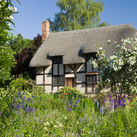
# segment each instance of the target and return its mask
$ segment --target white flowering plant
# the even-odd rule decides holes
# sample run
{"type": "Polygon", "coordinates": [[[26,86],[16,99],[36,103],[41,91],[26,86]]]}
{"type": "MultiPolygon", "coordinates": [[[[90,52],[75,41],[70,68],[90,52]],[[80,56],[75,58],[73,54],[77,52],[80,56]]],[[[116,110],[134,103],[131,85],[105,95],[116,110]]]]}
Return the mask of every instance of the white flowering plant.
{"type": "Polygon", "coordinates": [[[100,48],[99,49],[97,53],[97,60],[95,59],[91,59],[91,64],[95,65],[94,66],[99,68],[100,81],[102,82],[102,85],[106,86],[110,86],[113,93],[117,93],[115,92],[122,93],[126,93],[130,94],[137,93],[137,87],[136,89],[137,81],[137,38],[129,38],[125,39],[122,39],[120,44],[117,42],[114,43],[116,48],[116,50],[115,54],[109,57],[106,57],[105,52],[102,47],[100,48]]]}

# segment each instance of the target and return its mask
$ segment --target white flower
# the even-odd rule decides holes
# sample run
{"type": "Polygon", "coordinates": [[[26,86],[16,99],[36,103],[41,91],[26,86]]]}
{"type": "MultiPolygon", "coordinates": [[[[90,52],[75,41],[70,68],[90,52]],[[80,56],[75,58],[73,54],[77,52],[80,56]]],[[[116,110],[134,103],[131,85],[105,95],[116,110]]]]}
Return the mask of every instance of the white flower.
{"type": "Polygon", "coordinates": [[[116,41],[113,43],[117,45],[119,43],[116,41]]]}
{"type": "Polygon", "coordinates": [[[117,58],[117,56],[113,55],[111,56],[110,57],[111,61],[112,60],[117,58]]]}
{"type": "Polygon", "coordinates": [[[12,15],[8,17],[7,18],[7,19],[12,20],[13,20],[13,16],[12,15]]]}
{"type": "Polygon", "coordinates": [[[54,125],[55,128],[57,128],[57,125],[54,125]]]}
{"type": "Polygon", "coordinates": [[[119,65],[123,65],[124,63],[122,58],[120,58],[119,61],[119,65]]]}
{"type": "Polygon", "coordinates": [[[49,125],[49,122],[47,122],[43,124],[46,126],[49,125]]]}
{"type": "Polygon", "coordinates": [[[67,117],[64,117],[64,119],[67,119],[67,117]]]}
{"type": "Polygon", "coordinates": [[[109,40],[108,39],[107,44],[110,44],[111,42],[111,40],[109,40]]]}
{"type": "Polygon", "coordinates": [[[9,28],[11,25],[10,23],[7,24],[9,28]]]}
{"type": "Polygon", "coordinates": [[[94,59],[93,61],[92,59],[91,64],[95,67],[97,67],[97,64],[94,59]]]}
{"type": "Polygon", "coordinates": [[[13,20],[13,16],[12,15],[8,18],[11,20],[13,20]]]}
{"type": "Polygon", "coordinates": [[[60,127],[62,127],[62,124],[59,124],[60,127]]]}
{"type": "Polygon", "coordinates": [[[9,6],[9,10],[14,11],[12,12],[17,12],[17,8],[12,6],[9,6]]]}
{"type": "Polygon", "coordinates": [[[99,50],[103,50],[103,48],[101,47],[99,47],[99,50]]]}
{"type": "Polygon", "coordinates": [[[47,127],[44,127],[45,130],[48,130],[47,127]]]}

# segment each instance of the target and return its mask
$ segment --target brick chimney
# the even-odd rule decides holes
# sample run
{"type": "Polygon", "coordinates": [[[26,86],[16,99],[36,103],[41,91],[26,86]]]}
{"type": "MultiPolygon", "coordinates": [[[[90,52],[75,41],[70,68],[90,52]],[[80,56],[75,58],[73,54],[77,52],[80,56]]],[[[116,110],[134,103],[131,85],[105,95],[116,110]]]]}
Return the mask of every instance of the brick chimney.
{"type": "Polygon", "coordinates": [[[50,24],[49,21],[43,21],[42,24],[42,41],[46,39],[44,38],[47,38],[49,33],[50,28],[50,24]]]}

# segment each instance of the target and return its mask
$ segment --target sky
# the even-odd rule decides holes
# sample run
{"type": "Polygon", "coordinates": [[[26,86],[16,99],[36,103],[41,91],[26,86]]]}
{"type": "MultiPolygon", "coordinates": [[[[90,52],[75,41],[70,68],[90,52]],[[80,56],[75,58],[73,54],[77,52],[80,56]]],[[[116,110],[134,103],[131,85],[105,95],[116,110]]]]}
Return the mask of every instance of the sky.
{"type": "MultiPolygon", "coordinates": [[[[14,22],[16,27],[13,27],[13,32],[16,36],[19,32],[20,33],[22,34],[23,38],[27,38],[32,39],[38,35],[36,34],[41,34],[42,30],[42,21],[48,20],[46,19],[49,18],[52,20],[54,19],[54,15],[61,10],[56,6],[56,1],[58,0],[20,0],[21,4],[22,5],[20,5],[14,0],[13,5],[17,8],[19,13],[16,14],[15,13],[13,22],[14,22]]],[[[102,0],[102,1],[104,4],[104,9],[102,13],[100,14],[101,22],[106,22],[110,24],[111,25],[128,24],[132,24],[132,25],[136,30],[137,28],[137,0],[102,0]]]]}

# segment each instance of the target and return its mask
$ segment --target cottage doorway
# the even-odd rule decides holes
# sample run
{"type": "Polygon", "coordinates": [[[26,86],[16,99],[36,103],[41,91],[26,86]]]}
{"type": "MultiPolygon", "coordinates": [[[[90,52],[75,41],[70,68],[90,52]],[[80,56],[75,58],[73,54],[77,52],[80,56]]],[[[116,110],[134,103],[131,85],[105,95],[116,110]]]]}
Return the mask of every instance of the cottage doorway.
{"type": "Polygon", "coordinates": [[[74,87],[74,78],[66,78],[66,86],[70,87],[74,87]]]}

